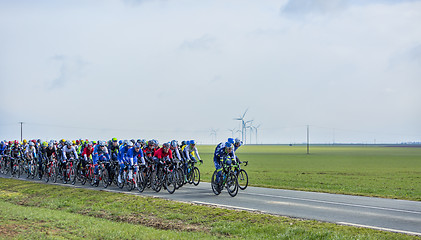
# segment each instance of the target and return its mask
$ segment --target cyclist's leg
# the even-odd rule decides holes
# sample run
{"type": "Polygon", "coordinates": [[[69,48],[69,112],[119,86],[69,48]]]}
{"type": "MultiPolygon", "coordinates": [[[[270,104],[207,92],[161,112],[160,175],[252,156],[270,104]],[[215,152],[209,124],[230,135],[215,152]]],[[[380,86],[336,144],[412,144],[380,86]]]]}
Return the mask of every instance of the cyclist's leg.
{"type": "Polygon", "coordinates": [[[220,160],[215,157],[214,158],[214,162],[215,168],[217,172],[216,179],[216,180],[219,184],[220,180],[222,171],[222,168],[220,164],[220,160]]]}

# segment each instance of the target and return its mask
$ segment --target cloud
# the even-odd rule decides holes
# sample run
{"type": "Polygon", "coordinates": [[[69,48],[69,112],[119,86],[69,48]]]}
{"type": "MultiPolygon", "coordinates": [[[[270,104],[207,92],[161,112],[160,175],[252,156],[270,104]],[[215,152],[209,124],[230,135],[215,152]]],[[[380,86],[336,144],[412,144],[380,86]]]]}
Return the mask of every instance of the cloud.
{"type": "Polygon", "coordinates": [[[62,87],[66,85],[70,81],[72,81],[83,76],[85,72],[87,64],[81,57],[71,57],[63,55],[57,55],[51,58],[54,63],[58,63],[60,67],[59,68],[59,76],[52,80],[48,87],[49,90],[62,87]]]}
{"type": "Polygon", "coordinates": [[[187,40],[183,42],[180,46],[180,49],[187,50],[207,50],[211,48],[215,45],[216,41],[215,38],[212,37],[208,35],[203,35],[202,37],[195,39],[191,40],[187,40]]]}
{"type": "Polygon", "coordinates": [[[369,1],[363,0],[356,0],[352,1],[346,0],[289,0],[281,9],[281,14],[285,14],[291,16],[298,16],[318,14],[329,14],[343,11],[352,6],[376,4],[389,4],[387,5],[396,4],[400,4],[408,2],[416,2],[421,0],[373,0],[369,1]]]}
{"type": "Polygon", "coordinates": [[[333,12],[345,9],[349,2],[345,0],[291,0],[281,9],[281,13],[289,14],[294,15],[305,15],[313,13],[322,14],[333,12]]]}

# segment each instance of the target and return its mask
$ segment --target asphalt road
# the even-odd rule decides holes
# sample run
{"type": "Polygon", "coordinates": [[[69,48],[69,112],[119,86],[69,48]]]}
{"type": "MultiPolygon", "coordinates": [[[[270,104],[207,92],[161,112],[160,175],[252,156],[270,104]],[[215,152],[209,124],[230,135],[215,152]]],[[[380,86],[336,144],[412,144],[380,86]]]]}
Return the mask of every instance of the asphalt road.
{"type": "MultiPolygon", "coordinates": [[[[214,195],[211,188],[210,183],[202,182],[197,186],[190,185],[188,184],[177,190],[174,194],[170,194],[164,189],[157,193],[150,189],[146,189],[143,193],[139,193],[136,189],[129,192],[124,189],[122,190],[113,185],[105,189],[100,185],[99,187],[92,187],[89,185],[79,185],[63,184],[58,182],[57,184],[72,187],[80,187],[98,190],[104,190],[114,192],[121,192],[139,195],[145,195],[186,202],[235,209],[260,212],[285,216],[323,221],[335,223],[343,225],[348,225],[402,233],[421,236],[421,202],[401,200],[366,197],[310,192],[275,189],[253,187],[249,187],[244,191],[239,190],[238,195],[234,198],[229,196],[228,192],[225,190],[218,196],[214,195]]],[[[32,181],[45,183],[43,181],[31,180],[32,181]]],[[[25,177],[20,179],[27,180],[25,177]]]]}

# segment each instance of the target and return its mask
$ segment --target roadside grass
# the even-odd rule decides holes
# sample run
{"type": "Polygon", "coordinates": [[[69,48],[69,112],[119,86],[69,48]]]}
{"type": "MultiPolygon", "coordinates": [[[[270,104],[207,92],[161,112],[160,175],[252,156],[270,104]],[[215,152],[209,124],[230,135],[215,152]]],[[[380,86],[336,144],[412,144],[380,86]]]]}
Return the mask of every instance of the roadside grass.
{"type": "MultiPolygon", "coordinates": [[[[249,184],[253,186],[299,190],[368,196],[403,199],[421,201],[421,148],[365,146],[311,146],[309,155],[306,154],[306,146],[264,145],[247,145],[239,148],[236,153],[241,161],[249,161],[249,165],[243,168],[249,173],[249,184]]],[[[210,183],[211,175],[214,171],[213,156],[214,146],[198,146],[200,155],[204,160],[204,164],[200,166],[202,180],[210,183]]]]}
{"type": "Polygon", "coordinates": [[[92,239],[205,239],[228,238],[253,239],[420,239],[415,236],[358,228],[308,220],[304,220],[264,214],[224,209],[172,201],[156,198],[68,187],[0,178],[0,238],[33,239],[83,238],[92,239]]]}

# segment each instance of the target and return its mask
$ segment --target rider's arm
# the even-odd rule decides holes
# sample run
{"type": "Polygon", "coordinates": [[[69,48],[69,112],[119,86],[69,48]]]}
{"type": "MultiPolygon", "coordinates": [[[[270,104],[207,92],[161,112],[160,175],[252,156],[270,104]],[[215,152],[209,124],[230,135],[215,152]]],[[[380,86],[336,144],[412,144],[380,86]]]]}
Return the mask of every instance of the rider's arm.
{"type": "Polygon", "coordinates": [[[175,148],[176,158],[179,160],[181,160],[181,157],[178,147],[175,148]]]}
{"type": "Polygon", "coordinates": [[[199,160],[200,161],[202,161],[199,155],[198,151],[196,147],[194,147],[194,150],[195,154],[199,160]]]}
{"type": "Polygon", "coordinates": [[[189,151],[190,146],[186,146],[184,149],[184,152],[187,160],[191,160],[189,154],[190,156],[189,151]]]}

